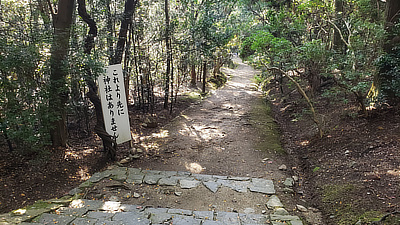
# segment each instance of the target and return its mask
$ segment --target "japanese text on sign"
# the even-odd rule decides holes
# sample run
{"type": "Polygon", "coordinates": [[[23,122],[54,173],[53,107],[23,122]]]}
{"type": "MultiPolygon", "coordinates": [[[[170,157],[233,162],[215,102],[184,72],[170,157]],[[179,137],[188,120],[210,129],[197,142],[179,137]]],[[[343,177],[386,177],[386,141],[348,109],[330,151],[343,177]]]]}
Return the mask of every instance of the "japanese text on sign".
{"type": "Polygon", "coordinates": [[[127,106],[124,83],[122,68],[121,63],[116,65],[112,65],[105,68],[105,74],[98,77],[99,88],[106,131],[109,134],[115,138],[118,145],[119,144],[131,140],[129,120],[128,110],[127,106]]]}

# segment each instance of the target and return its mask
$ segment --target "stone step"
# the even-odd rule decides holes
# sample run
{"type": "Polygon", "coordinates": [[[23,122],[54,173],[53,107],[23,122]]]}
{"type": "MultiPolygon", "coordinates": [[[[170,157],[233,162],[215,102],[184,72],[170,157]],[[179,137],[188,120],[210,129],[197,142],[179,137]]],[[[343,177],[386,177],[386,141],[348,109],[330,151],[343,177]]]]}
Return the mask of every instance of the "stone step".
{"type": "MultiPolygon", "coordinates": [[[[299,225],[303,224],[299,217],[295,216],[276,214],[249,214],[229,212],[205,211],[196,211],[181,209],[159,208],[144,207],[137,205],[127,205],[120,202],[79,199],[71,202],[69,206],[65,207],[59,207],[58,209],[42,214],[34,219],[30,222],[21,222],[22,225],[46,224],[69,225],[107,225],[111,224],[126,225],[162,225],[166,224],[181,225],[234,225],[283,224],[299,225]]],[[[13,224],[10,220],[9,224],[13,224]]]]}
{"type": "Polygon", "coordinates": [[[18,210],[8,214],[0,215],[0,225],[13,224],[66,224],[70,225],[89,224],[133,224],[137,225],[144,224],[202,225],[213,224],[245,225],[256,224],[289,224],[296,225],[303,224],[299,217],[289,215],[276,195],[273,181],[260,178],[224,176],[197,174],[187,172],[144,170],[137,168],[113,167],[102,172],[96,173],[89,179],[73,190],[61,200],[57,199],[49,200],[24,210],[18,210]],[[180,203],[175,205],[168,205],[176,202],[180,203]],[[182,205],[185,209],[179,209],[182,205]]]}

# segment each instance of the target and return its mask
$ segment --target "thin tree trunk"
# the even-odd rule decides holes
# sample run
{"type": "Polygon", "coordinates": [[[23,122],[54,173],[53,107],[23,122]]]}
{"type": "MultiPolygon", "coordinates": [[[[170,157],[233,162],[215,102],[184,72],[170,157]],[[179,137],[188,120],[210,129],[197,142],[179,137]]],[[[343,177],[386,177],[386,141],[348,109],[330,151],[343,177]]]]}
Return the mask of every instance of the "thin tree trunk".
{"type": "MultiPolygon", "coordinates": [[[[345,53],[345,45],[339,32],[337,29],[334,29],[333,46],[333,48],[337,51],[341,53],[345,53]]],[[[336,19],[338,22],[337,27],[341,27],[341,24],[343,24],[342,20],[343,10],[343,0],[335,0],[335,5],[336,19]]]]}
{"type": "MultiPolygon", "coordinates": [[[[173,62],[172,53],[170,54],[171,68],[171,96],[170,109],[170,113],[172,113],[173,106],[174,100],[173,102],[174,94],[174,64],[173,62]]],[[[172,49],[172,46],[171,47],[172,49]]]]}
{"type": "Polygon", "coordinates": [[[278,71],[283,75],[285,76],[291,81],[295,84],[300,94],[304,97],[307,102],[312,113],[314,123],[316,124],[318,129],[320,138],[322,138],[324,133],[323,132],[322,126],[316,115],[316,113],[313,104],[307,95],[304,90],[296,80],[291,77],[288,73],[279,68],[275,67],[267,67],[269,71],[270,70],[274,70],[278,71]]]}
{"type": "Polygon", "coordinates": [[[133,23],[132,22],[132,17],[135,10],[136,5],[138,1],[139,0],[127,0],[125,3],[125,8],[122,21],[121,20],[121,25],[120,29],[119,36],[116,48],[115,53],[110,64],[120,64],[122,61],[122,59],[125,47],[127,40],[127,35],[129,28],[129,24],[133,23]]]}
{"type": "Polygon", "coordinates": [[[106,11],[107,29],[107,34],[108,32],[107,39],[108,53],[109,61],[111,62],[113,55],[114,48],[113,47],[114,29],[115,24],[114,23],[115,20],[112,18],[114,18],[111,13],[111,9],[110,6],[111,2],[110,0],[106,0],[106,11]]]}
{"type": "Polygon", "coordinates": [[[191,67],[191,86],[195,87],[196,85],[196,70],[194,69],[197,67],[193,64],[191,67]]]}
{"type": "Polygon", "coordinates": [[[165,87],[164,108],[167,109],[168,107],[169,98],[170,90],[170,83],[171,63],[171,50],[169,32],[169,27],[170,23],[169,18],[169,11],[168,0],[165,0],[165,5],[164,5],[166,29],[165,34],[166,49],[167,57],[167,61],[166,63],[167,65],[165,77],[165,87]]]}
{"type": "MultiPolygon", "coordinates": [[[[138,0],[126,0],[125,4],[125,8],[122,21],[121,20],[121,25],[120,29],[119,36],[116,48],[115,53],[110,63],[110,65],[123,63],[122,62],[122,60],[124,51],[127,41],[127,36],[129,28],[129,25],[132,24],[132,17],[136,7],[138,0]]],[[[124,74],[124,82],[125,84],[129,84],[129,76],[126,74],[124,74]]],[[[126,95],[127,101],[128,103],[128,96],[130,95],[126,95]]],[[[125,86],[126,90],[127,90],[129,86],[125,86]]]]}
{"type": "Polygon", "coordinates": [[[132,41],[130,33],[132,33],[133,24],[131,23],[130,23],[128,31],[129,33],[127,40],[125,51],[124,60],[125,75],[124,79],[125,93],[127,101],[128,106],[129,104],[129,100],[130,92],[129,94],[130,86],[130,72],[129,67],[131,55],[130,47],[131,48],[132,41]]]}
{"type": "Polygon", "coordinates": [[[203,78],[202,76],[203,80],[202,87],[202,92],[203,94],[206,93],[206,78],[207,68],[207,64],[205,60],[203,63],[203,78]]]}
{"type": "Polygon", "coordinates": [[[9,152],[13,152],[13,148],[12,143],[7,134],[7,128],[4,122],[0,122],[0,130],[3,134],[9,148],[9,152]]]}

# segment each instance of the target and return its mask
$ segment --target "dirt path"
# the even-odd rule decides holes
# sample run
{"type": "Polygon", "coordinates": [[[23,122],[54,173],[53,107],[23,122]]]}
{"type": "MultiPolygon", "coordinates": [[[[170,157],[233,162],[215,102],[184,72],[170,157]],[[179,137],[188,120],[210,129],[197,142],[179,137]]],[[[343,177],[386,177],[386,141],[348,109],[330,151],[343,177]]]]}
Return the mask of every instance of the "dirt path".
{"type": "Polygon", "coordinates": [[[181,115],[150,138],[142,143],[157,160],[152,157],[142,160],[134,165],[144,168],[162,170],[190,171],[196,173],[220,175],[245,176],[278,179],[283,176],[278,170],[280,159],[274,157],[275,152],[282,152],[279,142],[279,138],[272,118],[268,115],[269,109],[262,99],[262,94],[256,90],[255,84],[251,81],[257,72],[251,67],[242,63],[239,58],[234,58],[235,62],[239,66],[235,69],[223,69],[224,73],[231,77],[223,88],[213,91],[210,97],[204,100],[199,104],[192,106],[181,115]],[[270,159],[262,161],[265,157],[270,159]]]}
{"type": "MultiPolygon", "coordinates": [[[[124,166],[140,168],[147,170],[170,171],[188,171],[201,174],[261,178],[273,180],[277,194],[288,210],[295,210],[295,205],[292,194],[286,194],[282,191],[284,187],[283,183],[287,177],[291,176],[289,172],[277,169],[284,163],[289,168],[293,167],[286,160],[286,156],[280,144],[279,137],[274,119],[270,115],[270,110],[263,97],[252,80],[257,72],[251,67],[241,62],[238,57],[233,60],[238,65],[236,69],[223,68],[223,72],[229,76],[229,80],[224,87],[213,91],[209,97],[188,108],[183,113],[150,137],[142,137],[140,143],[144,152],[144,156],[124,166]]],[[[216,205],[220,210],[227,211],[231,210],[229,204],[224,204],[227,200],[235,203],[235,207],[240,210],[257,205],[262,205],[260,212],[265,208],[266,196],[257,200],[249,198],[248,196],[227,191],[217,192],[221,194],[214,202],[215,195],[205,196],[203,190],[196,193],[187,194],[190,198],[179,197],[179,201],[172,197],[164,196],[161,201],[152,199],[145,202],[131,202],[137,204],[148,204],[167,207],[209,210],[205,206],[212,204],[216,205]]],[[[151,195],[152,190],[146,189],[146,194],[151,195]]]]}

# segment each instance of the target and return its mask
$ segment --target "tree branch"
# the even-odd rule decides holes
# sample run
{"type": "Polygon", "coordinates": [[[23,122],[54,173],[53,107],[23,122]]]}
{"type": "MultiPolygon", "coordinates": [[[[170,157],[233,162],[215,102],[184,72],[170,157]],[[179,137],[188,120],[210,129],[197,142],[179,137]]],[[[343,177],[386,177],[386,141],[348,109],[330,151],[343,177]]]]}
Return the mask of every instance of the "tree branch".
{"type": "Polygon", "coordinates": [[[47,0],[47,3],[49,7],[51,15],[52,20],[53,22],[55,18],[55,14],[54,9],[50,1],[51,0],[47,0]]]}
{"type": "Polygon", "coordinates": [[[332,25],[334,26],[334,27],[338,32],[340,36],[342,41],[346,44],[347,47],[350,47],[350,42],[347,42],[344,37],[342,31],[338,28],[336,24],[335,25],[332,21],[328,20],[324,20],[326,21],[332,25]]]}
{"type": "Polygon", "coordinates": [[[127,38],[127,35],[128,27],[131,22],[134,11],[139,0],[126,0],[124,14],[123,13],[123,18],[121,22],[121,26],[118,40],[116,48],[115,53],[110,63],[111,64],[118,64],[122,62],[122,58],[127,38]]]}
{"type": "Polygon", "coordinates": [[[322,138],[323,137],[323,133],[320,121],[317,119],[315,110],[311,101],[303,89],[297,81],[295,80],[284,71],[281,69],[277,67],[267,67],[268,70],[275,70],[281,73],[285,76],[291,81],[295,84],[299,92],[306,100],[309,106],[313,116],[313,120],[316,125],[317,125],[320,137],[322,138]]]}
{"type": "Polygon", "coordinates": [[[78,0],[78,13],[81,18],[87,23],[89,27],[89,31],[87,36],[85,40],[85,46],[84,53],[86,54],[90,54],[91,51],[94,46],[94,38],[97,37],[97,27],[96,23],[91,16],[87,13],[86,8],[85,0],[78,0]]]}

